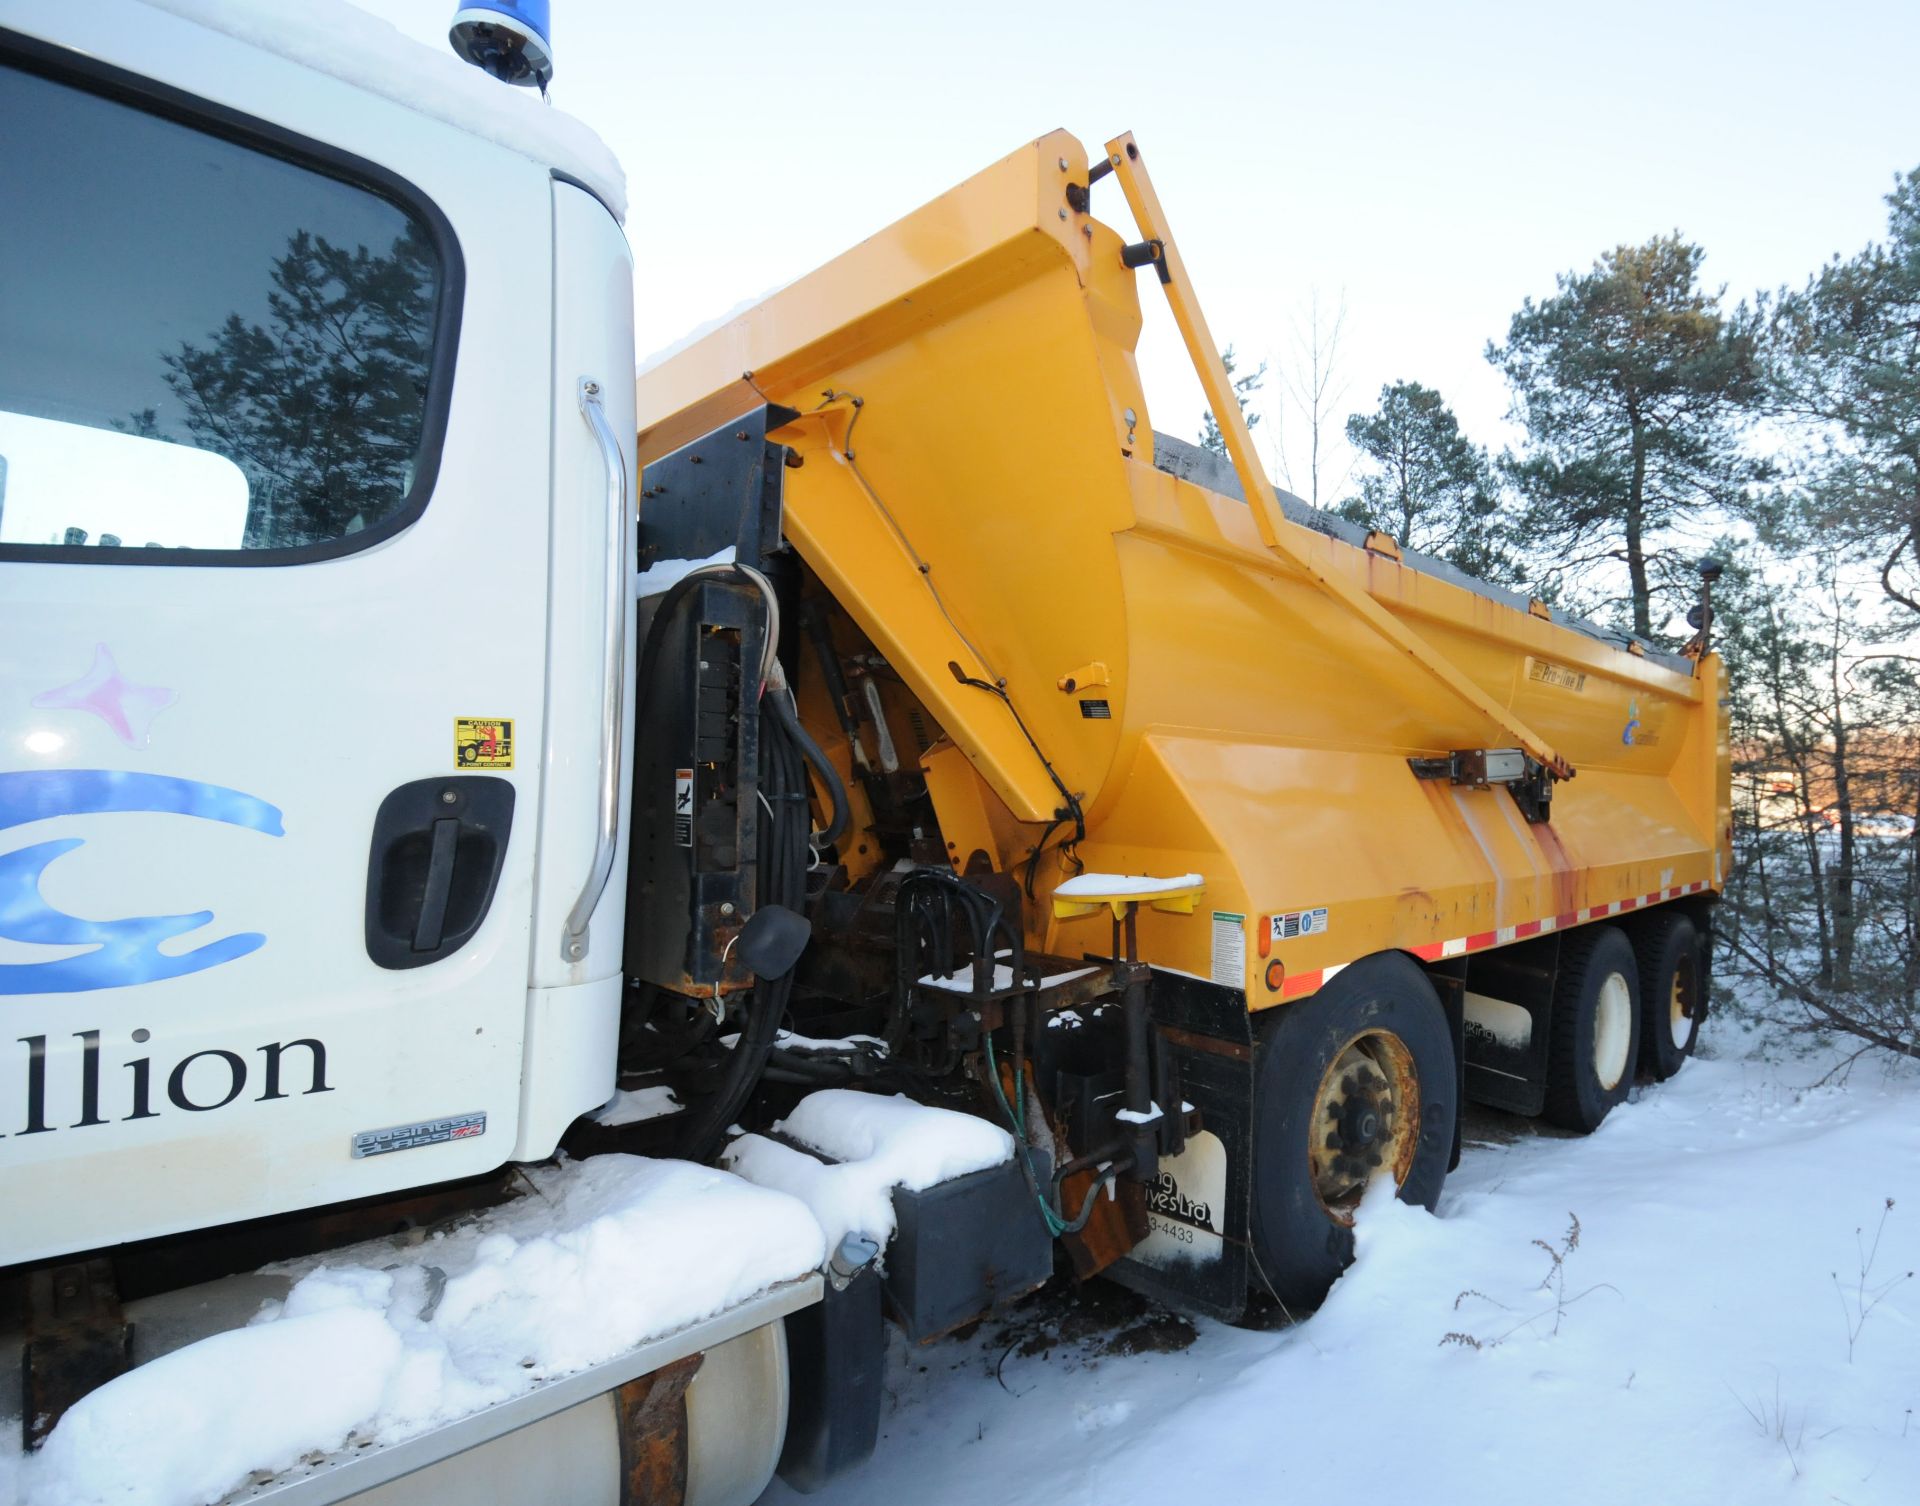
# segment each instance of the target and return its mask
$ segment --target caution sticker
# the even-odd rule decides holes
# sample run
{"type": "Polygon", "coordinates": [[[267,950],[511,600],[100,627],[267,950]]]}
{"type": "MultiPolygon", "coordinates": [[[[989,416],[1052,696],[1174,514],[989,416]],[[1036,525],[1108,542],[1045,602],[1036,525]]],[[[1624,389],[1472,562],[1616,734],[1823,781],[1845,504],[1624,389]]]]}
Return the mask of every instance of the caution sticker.
{"type": "Polygon", "coordinates": [[[1302,936],[1325,934],[1328,929],[1328,912],[1326,907],[1319,907],[1314,909],[1271,915],[1271,939],[1275,941],[1290,940],[1302,936]]]}
{"type": "Polygon", "coordinates": [[[477,718],[461,717],[454,720],[454,746],[456,766],[463,769],[512,769],[514,765],[514,724],[511,718],[477,718]]]}
{"type": "Polygon", "coordinates": [[[673,819],[676,845],[690,848],[693,844],[694,769],[690,768],[680,768],[675,770],[675,784],[673,810],[673,819]]]}

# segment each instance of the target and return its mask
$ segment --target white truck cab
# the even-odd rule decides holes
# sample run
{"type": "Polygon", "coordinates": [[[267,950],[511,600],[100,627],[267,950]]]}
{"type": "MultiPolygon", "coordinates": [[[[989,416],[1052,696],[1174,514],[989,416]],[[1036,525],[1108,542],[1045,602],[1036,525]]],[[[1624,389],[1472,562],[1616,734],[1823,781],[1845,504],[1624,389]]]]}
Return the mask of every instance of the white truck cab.
{"type": "MultiPolygon", "coordinates": [[[[454,60],[409,47],[360,11],[122,0],[62,6],[0,6],[0,717],[0,1273],[19,1273],[33,1308],[23,1338],[0,1300],[0,1412],[44,1437],[39,1384],[53,1375],[63,1406],[107,1376],[244,1325],[289,1281],[240,1277],[118,1301],[100,1253],[336,1205],[379,1210],[383,1198],[550,1156],[566,1126],[613,1094],[621,989],[634,597],[632,288],[620,168],[586,128],[454,60]]],[[[240,1494],[275,1501],[638,1501],[648,1466],[693,1506],[744,1506],[771,1477],[787,1425],[786,1314],[819,1301],[821,1277],[804,1273],[711,1316],[396,1443],[356,1442],[240,1494]]],[[[333,1243],[395,1226],[330,1215],[333,1243]]]]}
{"type": "Polygon", "coordinates": [[[612,1093],[625,865],[613,861],[633,704],[620,693],[634,623],[623,539],[633,470],[631,276],[618,168],[585,129],[445,56],[402,73],[334,26],[227,5],[103,3],[84,6],[0,5],[0,203],[0,457],[0,843],[0,1184],[13,1215],[0,1223],[0,1266],[459,1178],[550,1152],[567,1123],[612,1093]]]}
{"type": "MultiPolygon", "coordinates": [[[[391,59],[396,37],[368,15],[207,4],[5,3],[0,13],[0,677],[0,1240],[0,1258],[34,1308],[22,1334],[0,1299],[0,1412],[44,1438],[41,1382],[56,1376],[62,1406],[105,1378],[246,1324],[289,1281],[240,1276],[118,1301],[103,1256],[180,1232],[266,1227],[298,1209],[361,1205],[550,1155],[569,1122],[611,1098],[623,978],[625,766],[632,741],[634,327],[621,169],[585,128],[445,55],[391,59]]],[[[784,1315],[820,1300],[821,1277],[807,1274],[480,1412],[379,1447],[361,1439],[241,1493],[256,1499],[636,1501],[641,1451],[692,1506],[744,1506],[769,1481],[788,1422],[784,1315]]],[[[330,1213],[335,1243],[391,1227],[330,1213]]]]}

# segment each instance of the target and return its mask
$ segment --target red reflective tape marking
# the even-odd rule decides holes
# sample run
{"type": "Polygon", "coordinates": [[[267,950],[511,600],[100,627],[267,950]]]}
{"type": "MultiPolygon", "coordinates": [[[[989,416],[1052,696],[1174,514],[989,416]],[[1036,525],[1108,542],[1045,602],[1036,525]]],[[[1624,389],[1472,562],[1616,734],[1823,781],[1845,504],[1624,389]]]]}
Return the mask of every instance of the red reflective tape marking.
{"type": "Polygon", "coordinates": [[[1282,998],[1293,998],[1317,991],[1323,984],[1323,969],[1290,975],[1285,979],[1281,994],[1282,998]]]}
{"type": "MultiPolygon", "coordinates": [[[[1701,892],[1709,886],[1704,880],[1649,893],[1540,919],[1516,923],[1512,928],[1512,939],[1517,940],[1653,905],[1685,895],[1701,892]]],[[[1431,963],[1501,944],[1501,930],[1491,930],[1457,938],[1419,944],[1404,949],[1420,961],[1431,963]]],[[[1280,995],[1284,999],[1293,999],[1316,991],[1348,964],[1337,964],[1322,969],[1287,975],[1280,995]]]]}

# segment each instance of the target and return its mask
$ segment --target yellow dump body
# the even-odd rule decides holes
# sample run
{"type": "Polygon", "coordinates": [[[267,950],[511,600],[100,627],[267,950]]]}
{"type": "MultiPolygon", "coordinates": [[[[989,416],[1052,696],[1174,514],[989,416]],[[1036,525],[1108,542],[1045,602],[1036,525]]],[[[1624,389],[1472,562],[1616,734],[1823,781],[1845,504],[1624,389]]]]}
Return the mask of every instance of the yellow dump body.
{"type": "MultiPolygon", "coordinates": [[[[1578,771],[1556,787],[1550,822],[1529,824],[1507,790],[1415,778],[1408,758],[1513,744],[1509,733],[1365,623],[1314,574],[1267,547],[1228,470],[1156,441],[1134,364],[1142,294],[1156,274],[1122,265],[1123,235],[1075,205],[1067,186],[1088,184],[1088,153],[1059,131],[1005,159],[640,376],[637,400],[642,464],[767,400],[803,414],[775,434],[802,462],[786,474],[786,534],[944,735],[922,759],[943,836],[958,864],[979,850],[1000,870],[1021,872],[1045,833],[1059,843],[1061,795],[1007,704],[956,675],[1002,684],[1028,733],[1085,809],[1078,861],[1097,873],[1203,876],[1207,890],[1193,914],[1141,912],[1142,957],[1243,991],[1254,1009],[1310,993],[1343,964],[1391,948],[1432,961],[1720,885],[1728,859],[1728,749],[1720,663],[1638,653],[1495,592],[1326,531],[1291,534],[1314,571],[1363,590],[1578,771]]],[[[1047,894],[1075,868],[1052,844],[1036,866],[1029,943],[1068,956],[1106,946],[1104,920],[1052,918],[1047,894]]],[[[846,745],[803,683],[802,713],[842,758],[846,745]]],[[[1094,184],[1092,207],[1123,215],[1118,191],[1094,184]]]]}

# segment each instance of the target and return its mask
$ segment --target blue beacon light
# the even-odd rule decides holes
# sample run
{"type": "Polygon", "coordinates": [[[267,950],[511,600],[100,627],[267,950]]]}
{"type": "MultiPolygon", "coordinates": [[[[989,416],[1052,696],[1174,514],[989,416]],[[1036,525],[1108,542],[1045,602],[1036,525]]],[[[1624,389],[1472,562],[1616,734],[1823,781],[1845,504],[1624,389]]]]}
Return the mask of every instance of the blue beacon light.
{"type": "Polygon", "coordinates": [[[505,83],[518,86],[539,88],[543,95],[553,75],[549,0],[480,0],[459,5],[450,27],[449,43],[459,57],[505,83]]]}

